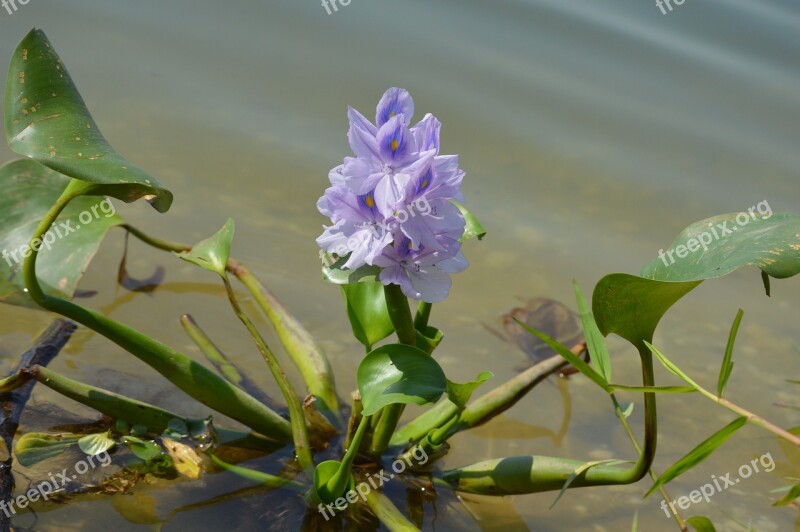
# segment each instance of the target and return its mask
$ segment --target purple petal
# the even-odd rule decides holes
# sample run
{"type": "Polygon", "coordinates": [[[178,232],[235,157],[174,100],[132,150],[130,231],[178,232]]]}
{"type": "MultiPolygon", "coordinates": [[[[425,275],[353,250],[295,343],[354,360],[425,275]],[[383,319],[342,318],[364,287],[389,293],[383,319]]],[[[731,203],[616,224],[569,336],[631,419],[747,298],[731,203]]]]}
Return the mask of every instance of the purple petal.
{"type": "Polygon", "coordinates": [[[381,126],[376,137],[380,158],[386,163],[393,165],[397,165],[405,163],[408,157],[415,152],[415,141],[408,128],[403,121],[403,116],[394,116],[381,126]]]}
{"type": "Polygon", "coordinates": [[[351,123],[348,133],[348,141],[353,152],[357,157],[366,159],[380,161],[380,151],[377,144],[375,135],[364,129],[356,124],[351,123]]]}
{"type": "Polygon", "coordinates": [[[367,118],[358,111],[352,107],[348,107],[348,118],[351,126],[355,125],[359,127],[367,132],[373,136],[377,135],[377,127],[370,122],[367,118]]]}
{"type": "Polygon", "coordinates": [[[439,120],[435,118],[432,114],[428,113],[412,130],[416,140],[419,151],[435,150],[438,154],[439,148],[439,143],[441,124],[439,120]]]}
{"type": "Polygon", "coordinates": [[[346,187],[353,193],[359,195],[367,194],[375,188],[384,174],[381,166],[373,164],[371,161],[361,158],[346,158],[342,170],[344,175],[343,180],[346,187]]]}
{"type": "Polygon", "coordinates": [[[382,97],[377,107],[376,116],[376,124],[379,129],[381,127],[392,118],[399,115],[403,115],[404,124],[408,126],[413,118],[414,110],[414,105],[413,100],[409,92],[404,89],[394,87],[387,90],[382,97]]]}

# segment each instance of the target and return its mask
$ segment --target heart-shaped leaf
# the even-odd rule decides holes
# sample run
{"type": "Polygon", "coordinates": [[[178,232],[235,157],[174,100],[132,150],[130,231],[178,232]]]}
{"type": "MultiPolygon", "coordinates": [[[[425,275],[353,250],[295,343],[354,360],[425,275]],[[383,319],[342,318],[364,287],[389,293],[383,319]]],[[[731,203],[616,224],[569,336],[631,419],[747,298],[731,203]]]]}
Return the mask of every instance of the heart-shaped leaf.
{"type": "Polygon", "coordinates": [[[639,277],[625,274],[611,274],[600,280],[594,290],[592,305],[597,324],[604,335],[615,333],[642,347],[645,341],[651,341],[659,321],[670,307],[706,279],[723,276],[745,266],[756,266],[767,275],[778,278],[787,278],[800,273],[800,217],[792,214],[775,214],[763,219],[749,215],[746,224],[741,213],[721,215],[692,224],[677,237],[672,248],[646,266],[639,277]]]}
{"type": "Polygon", "coordinates": [[[416,404],[421,405],[435,403],[447,389],[447,380],[442,369],[436,361],[423,351],[415,347],[402,344],[390,344],[375,349],[366,356],[359,366],[357,374],[358,385],[362,400],[364,416],[371,416],[383,407],[392,404],[416,404]]]}
{"type": "Polygon", "coordinates": [[[110,432],[104,432],[84,436],[78,440],[78,444],[81,450],[86,454],[90,456],[94,456],[107,451],[113,447],[116,443],[114,439],[110,437],[110,432]]]}
{"type": "Polygon", "coordinates": [[[192,263],[204,269],[218,274],[225,277],[227,264],[230,257],[230,249],[235,229],[235,225],[233,219],[228,219],[226,223],[220,231],[208,238],[195,245],[190,251],[175,254],[180,258],[192,263]]]}
{"type": "Polygon", "coordinates": [[[76,445],[81,436],[73,434],[28,433],[20,437],[15,446],[15,453],[18,462],[25,467],[29,467],[39,462],[57,456],[62,453],[70,447],[76,445]]]}
{"type": "Polygon", "coordinates": [[[348,316],[355,338],[365,346],[368,351],[372,349],[373,345],[386,338],[394,332],[394,327],[388,312],[384,292],[384,285],[377,281],[368,281],[341,285],[348,316]]]}
{"type": "MultiPolygon", "coordinates": [[[[0,167],[0,227],[0,301],[40,309],[24,291],[22,268],[26,253],[30,254],[30,240],[38,224],[69,182],[68,178],[31,160],[17,160],[0,167]]],[[[80,281],[109,229],[124,224],[110,200],[93,197],[78,197],[70,203],[54,225],[44,236],[37,261],[37,275],[46,293],[68,299],[72,298],[80,281]]]]}
{"type": "Polygon", "coordinates": [[[65,175],[94,184],[90,193],[97,195],[108,195],[128,203],[144,197],[160,212],[168,211],[172,201],[172,194],[161,186],[155,178],[118,154],[108,143],[98,128],[61,60],[42,30],[33,29],[21,42],[13,53],[10,63],[5,95],[5,131],[10,148],[17,153],[31,158],[65,175]]]}

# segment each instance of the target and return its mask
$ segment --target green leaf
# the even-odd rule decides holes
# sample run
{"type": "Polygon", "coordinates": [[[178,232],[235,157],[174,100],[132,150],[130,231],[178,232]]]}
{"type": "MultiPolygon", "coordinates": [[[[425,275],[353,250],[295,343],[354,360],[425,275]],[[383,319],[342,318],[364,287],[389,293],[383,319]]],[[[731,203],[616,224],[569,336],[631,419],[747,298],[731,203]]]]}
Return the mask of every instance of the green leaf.
{"type": "Polygon", "coordinates": [[[27,433],[18,439],[15,446],[15,452],[17,460],[22,466],[29,467],[44,460],[52,458],[59,455],[71,446],[76,445],[81,437],[80,435],[70,434],[27,433]]]}
{"type": "Polygon", "coordinates": [[[700,281],[682,283],[657,281],[627,274],[616,273],[603,277],[594,288],[592,299],[593,313],[600,331],[605,337],[614,332],[635,345],[640,345],[642,341],[651,341],[655,330],[663,315],[679,300],[698,285],[700,281]]]}
{"type": "Polygon", "coordinates": [[[110,437],[110,432],[104,432],[84,436],[77,441],[80,448],[86,455],[93,456],[103,453],[114,447],[116,443],[114,439],[110,437]]]}
{"type": "Polygon", "coordinates": [[[739,429],[747,423],[746,417],[739,417],[715,433],[666,470],[646,493],[645,498],[662,486],[686,472],[705,460],[720,446],[728,439],[739,429]]]}
{"type": "Polygon", "coordinates": [[[608,382],[588,364],[582,359],[576,355],[569,349],[550,337],[530,327],[526,324],[520,321],[515,318],[515,320],[525,329],[541,339],[569,362],[573,366],[603,389],[610,393],[611,389],[608,382]]]}
{"type": "Polygon", "coordinates": [[[711,236],[712,240],[705,250],[698,246],[696,252],[690,252],[683,259],[673,255],[675,262],[657,258],[643,268],[640,276],[663,281],[697,281],[724,276],[744,266],[755,266],[772,277],[780,279],[791,277],[800,272],[800,216],[786,213],[774,214],[765,219],[757,217],[740,226],[736,218],[742,214],[730,213],[706,219],[692,224],[676,237],[670,249],[675,249],[681,245],[687,245],[690,240],[697,240],[704,234],[711,236]],[[724,237],[719,226],[724,224],[731,233],[724,237]],[[720,238],[713,238],[713,230],[720,238]]]}
{"type": "Polygon", "coordinates": [[[258,484],[273,488],[285,487],[294,491],[302,491],[302,486],[288,478],[279,477],[248,468],[227,463],[218,458],[214,453],[209,452],[208,454],[214,464],[225,470],[258,484]]]}
{"type": "Polygon", "coordinates": [[[365,265],[355,270],[343,269],[342,267],[347,261],[349,257],[341,257],[332,262],[333,258],[326,254],[326,261],[323,262],[322,271],[324,280],[330,283],[342,285],[351,283],[364,282],[376,282],[378,274],[380,273],[380,267],[365,265]]]}
{"type": "Polygon", "coordinates": [[[650,350],[659,360],[665,368],[679,378],[683,380],[696,389],[700,389],[700,386],[692,379],[681,370],[664,355],[648,342],[644,342],[650,350]]]}
{"type": "Polygon", "coordinates": [[[436,361],[423,351],[415,347],[402,344],[390,344],[377,348],[365,356],[358,369],[358,385],[362,400],[364,416],[371,416],[383,407],[392,404],[416,404],[421,405],[435,403],[447,389],[447,380],[442,369],[436,361]]]}
{"type": "Polygon", "coordinates": [[[134,436],[125,436],[121,439],[129,447],[133,454],[143,461],[147,462],[156,457],[166,454],[161,447],[152,441],[143,440],[134,436]]]}
{"type": "Polygon", "coordinates": [[[484,371],[477,376],[476,380],[462,384],[457,383],[447,380],[447,389],[448,399],[460,409],[463,409],[469,401],[472,395],[477,388],[490,379],[494,377],[493,373],[488,371],[484,371]]]}
{"type": "Polygon", "coordinates": [[[355,338],[365,346],[368,351],[372,349],[372,346],[389,336],[395,331],[387,310],[383,284],[377,281],[366,281],[341,285],[346,307],[347,313],[355,338]]]}
{"type": "Polygon", "coordinates": [[[95,123],[60,58],[42,31],[35,28],[22,40],[11,57],[5,95],[5,130],[8,143],[12,150],[70,177],[94,184],[91,191],[92,195],[107,195],[129,203],[144,197],[160,212],[167,212],[172,202],[172,194],[161,186],[154,177],[125,159],[110,146],[95,123]]]}
{"type": "MultiPolygon", "coordinates": [[[[25,252],[30,253],[28,246],[38,224],[69,183],[69,178],[29,160],[17,160],[0,167],[0,240],[0,302],[40,309],[25,292],[22,271],[25,252]]],[[[37,259],[37,275],[46,293],[66,299],[73,298],[80,281],[110,228],[124,224],[110,200],[82,196],[72,201],[45,236],[37,259]]]]}
{"type": "Polygon", "coordinates": [[[577,282],[573,281],[574,289],[583,327],[584,333],[592,364],[603,377],[606,382],[611,382],[611,365],[609,353],[606,346],[604,336],[601,334],[593,315],[577,282]]]}
{"type": "Polygon", "coordinates": [[[775,502],[772,506],[785,506],[791,503],[799,497],[800,497],[800,484],[796,484],[790,489],[786,496],[775,502]]]}
{"type": "Polygon", "coordinates": [[[416,331],[416,345],[421,349],[430,355],[435,350],[442,341],[444,337],[443,332],[436,328],[431,326],[426,326],[424,334],[418,329],[416,331]]]}
{"type": "Polygon", "coordinates": [[[744,311],[739,309],[729,334],[728,342],[726,348],[718,379],[717,394],[721,399],[723,395],[734,365],[732,358],[734,344],[743,315],[744,311]]]}
{"type": "Polygon", "coordinates": [[[191,250],[186,252],[176,253],[177,256],[183,260],[194,264],[208,271],[216,273],[222,277],[226,276],[226,269],[228,261],[230,257],[230,250],[235,228],[234,220],[229,218],[224,226],[217,233],[193,246],[191,250]]]}
{"type": "Polygon", "coordinates": [[[466,224],[464,233],[460,239],[461,243],[470,239],[475,238],[481,241],[487,232],[478,220],[463,204],[456,200],[452,199],[450,201],[459,209],[464,217],[466,224]]]}
{"type": "MultiPolygon", "coordinates": [[[[644,341],[651,341],[658,323],[669,308],[704,280],[723,276],[745,266],[755,266],[773,278],[787,278],[800,273],[800,217],[792,214],[775,214],[766,219],[749,219],[747,224],[739,225],[736,221],[737,214],[724,214],[692,224],[677,237],[672,247],[688,244],[691,239],[699,242],[700,235],[712,235],[712,241],[703,248],[688,252],[684,258],[674,257],[674,264],[666,253],[645,266],[640,277],[624,274],[611,274],[600,280],[595,288],[592,300],[594,315],[600,330],[605,336],[614,332],[638,346],[644,341]],[[714,239],[712,229],[722,233],[718,226],[724,224],[731,234],[714,239]]],[[[703,236],[704,243],[710,238],[703,236]]]]}
{"type": "MultiPolygon", "coordinates": [[[[351,491],[355,490],[355,481],[352,475],[349,476],[348,482],[345,490],[340,493],[335,493],[330,491],[329,486],[330,481],[336,474],[342,465],[341,461],[329,460],[323,462],[316,466],[314,476],[314,493],[319,500],[326,504],[331,504],[351,491]]],[[[342,511],[347,508],[347,503],[342,506],[336,506],[338,510],[342,511]]]]}
{"type": "Polygon", "coordinates": [[[687,523],[691,525],[696,531],[701,532],[717,532],[711,520],[706,517],[700,516],[694,516],[687,519],[687,523]]]}

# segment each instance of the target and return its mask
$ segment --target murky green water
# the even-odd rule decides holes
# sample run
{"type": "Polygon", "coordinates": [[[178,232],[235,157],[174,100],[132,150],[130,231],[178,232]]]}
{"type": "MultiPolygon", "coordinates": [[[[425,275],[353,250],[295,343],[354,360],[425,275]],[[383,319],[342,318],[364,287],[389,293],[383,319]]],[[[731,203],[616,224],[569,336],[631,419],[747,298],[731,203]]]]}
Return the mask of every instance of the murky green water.
{"type": "MultiPolygon", "coordinates": [[[[56,45],[104,132],[118,149],[157,175],[176,195],[175,207],[164,217],[139,204],[120,209],[135,224],[172,239],[192,242],[212,233],[232,214],[238,223],[234,254],[253,268],[321,340],[333,359],[342,393],[355,387],[354,371],[362,351],[350,337],[338,290],[320,281],[314,240],[324,222],[313,206],[326,185],[327,170],[347,154],[345,107],[350,104],[369,114],[384,89],[395,84],[412,90],[419,113],[434,111],[443,123],[443,150],[462,154],[467,200],[490,231],[489,239],[465,246],[472,267],[456,278],[451,298],[434,309],[433,322],[448,333],[439,358],[452,380],[464,380],[492,368],[499,383],[526,362],[524,355],[484,330],[522,297],[547,296],[570,302],[573,277],[588,291],[601,276],[612,271],[636,272],[689,223],[717,213],[740,211],[766,199],[774,211],[797,211],[800,157],[800,8],[795,0],[688,0],[666,16],[648,1],[536,0],[401,2],[356,0],[330,16],[315,0],[228,3],[211,1],[133,2],[32,0],[11,16],[0,9],[0,57],[4,62],[29,27],[41,26],[56,45]]],[[[774,402],[797,404],[796,390],[783,379],[798,378],[800,289],[797,279],[773,282],[773,297],[765,298],[757,272],[743,271],[700,287],[665,318],[655,342],[688,372],[713,387],[730,323],[740,305],[746,310],[729,396],[783,426],[798,426],[797,411],[773,407],[774,402]]],[[[155,296],[131,295],[113,286],[122,236],[113,233],[82,285],[101,294],[88,302],[180,349],[195,352],[177,324],[180,313],[190,312],[237,361],[268,384],[267,372],[224,303],[223,295],[210,276],[135,243],[131,274],[147,277],[154,262],[168,267],[166,282],[155,296]]],[[[577,377],[565,386],[573,402],[568,437],[556,438],[565,410],[558,386],[546,382],[495,424],[457,437],[447,467],[510,454],[552,454],[584,459],[635,456],[601,391],[577,377]]],[[[146,530],[147,505],[172,528],[245,529],[281,523],[280,504],[257,495],[175,514],[175,508],[204,500],[240,485],[232,477],[218,475],[197,483],[138,490],[136,496],[88,500],[20,518],[18,524],[42,530],[146,530]]],[[[781,476],[798,476],[798,452],[788,452],[764,432],[748,427],[707,462],[669,486],[674,499],[768,451],[780,465],[774,472],[759,474],[684,513],[709,516],[723,529],[737,530],[734,518],[764,531],[793,529],[797,510],[770,508],[769,490],[785,484],[781,476]]],[[[572,491],[551,511],[552,493],[474,505],[486,529],[626,530],[638,510],[641,530],[675,530],[654,497],[641,501],[648,484],[572,491]]],[[[51,367],[79,379],[119,388],[192,415],[205,412],[136,360],[84,330],[51,367]]],[[[667,397],[660,400],[661,435],[656,466],[661,471],[732,417],[695,398],[667,397]]],[[[20,352],[50,317],[5,307],[0,310],[0,352],[7,356],[20,352]]],[[[616,381],[634,383],[638,380],[637,356],[621,341],[613,340],[616,381]]],[[[428,505],[426,526],[440,530],[463,529],[463,512],[449,497],[436,516],[428,505]]],[[[87,417],[92,415],[37,387],[35,405],[53,401],[87,417]]],[[[13,158],[0,147],[0,162],[13,158]]]]}

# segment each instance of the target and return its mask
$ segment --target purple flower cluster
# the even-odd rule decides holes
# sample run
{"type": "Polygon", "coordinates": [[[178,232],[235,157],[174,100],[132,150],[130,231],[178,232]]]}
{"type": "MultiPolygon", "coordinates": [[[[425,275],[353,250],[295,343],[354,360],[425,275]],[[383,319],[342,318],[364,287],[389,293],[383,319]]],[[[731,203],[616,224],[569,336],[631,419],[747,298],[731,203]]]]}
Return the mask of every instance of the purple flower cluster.
{"type": "Polygon", "coordinates": [[[440,122],[430,113],[414,126],[410,126],[415,104],[407,90],[391,87],[383,96],[378,105],[374,124],[353,108],[348,111],[349,125],[348,140],[355,157],[348,157],[328,174],[331,184],[317,204],[319,211],[331,219],[333,225],[326,227],[317,242],[324,251],[347,259],[342,267],[354,270],[365,265],[380,266],[379,280],[385,285],[397,283],[408,297],[432,303],[442,301],[447,297],[451,284],[449,274],[462,271],[469,265],[460,250],[460,240],[465,228],[464,216],[450,200],[464,201],[460,188],[465,173],[459,169],[458,155],[439,155],[440,122]]]}

